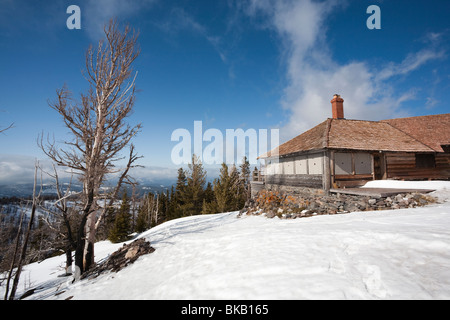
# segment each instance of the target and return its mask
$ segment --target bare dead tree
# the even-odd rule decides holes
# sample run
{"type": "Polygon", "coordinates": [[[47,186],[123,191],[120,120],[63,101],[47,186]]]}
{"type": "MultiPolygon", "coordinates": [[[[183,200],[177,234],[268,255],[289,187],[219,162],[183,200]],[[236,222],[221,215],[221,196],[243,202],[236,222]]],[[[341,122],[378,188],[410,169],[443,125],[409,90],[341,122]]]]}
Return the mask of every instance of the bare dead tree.
{"type": "Polygon", "coordinates": [[[72,274],[72,265],[73,261],[72,256],[72,250],[76,250],[76,243],[73,234],[73,226],[71,225],[70,218],[71,213],[76,207],[75,205],[71,206],[68,203],[68,199],[76,197],[79,193],[71,191],[72,184],[73,172],[65,191],[61,187],[59,176],[55,164],[53,164],[53,173],[46,172],[47,175],[54,179],[57,198],[53,205],[58,210],[54,211],[48,209],[44,206],[40,206],[40,210],[47,212],[47,216],[42,218],[43,220],[52,231],[64,239],[64,251],[66,255],[66,275],[72,274]],[[56,216],[60,220],[65,227],[61,229],[54,226],[54,222],[49,221],[49,216],[56,216]]]}
{"type": "Polygon", "coordinates": [[[67,200],[72,194],[71,190],[72,180],[73,174],[71,177],[70,181],[64,194],[62,192],[60,186],[58,174],[55,166],[53,163],[54,173],[54,177],[56,185],[56,188],[58,199],[54,204],[61,214],[65,226],[66,232],[65,236],[66,242],[65,250],[66,256],[66,274],[72,274],[72,250],[76,248],[76,244],[73,235],[72,228],[69,217],[69,212],[70,208],[68,205],[67,200]]]}
{"type": "Polygon", "coordinates": [[[110,194],[104,194],[104,204],[103,209],[98,217],[97,221],[95,225],[95,230],[97,230],[102,220],[105,216],[109,208],[113,207],[114,202],[117,198],[121,187],[124,184],[129,184],[135,189],[137,183],[129,176],[129,169],[142,166],[132,164],[143,156],[137,156],[134,150],[134,146],[135,145],[131,144],[128,158],[128,162],[125,168],[122,172],[113,190],[110,194]]]}
{"type": "Polygon", "coordinates": [[[19,224],[15,241],[13,253],[8,273],[8,275],[6,278],[7,282],[6,283],[5,291],[4,300],[8,300],[10,282],[14,275],[15,268],[16,262],[16,258],[19,251],[20,241],[20,240],[22,233],[22,227],[25,214],[25,210],[26,209],[22,208],[20,217],[20,221],[19,224]]]}
{"type": "MultiPolygon", "coordinates": [[[[100,187],[110,174],[120,172],[116,164],[118,160],[123,160],[120,153],[130,142],[140,129],[142,125],[130,126],[125,119],[131,114],[135,99],[135,82],[136,74],[131,66],[140,53],[137,42],[138,35],[127,26],[122,33],[119,29],[118,23],[112,19],[104,29],[107,41],[100,41],[96,49],[90,46],[86,53],[86,68],[85,77],[89,84],[88,94],[81,94],[81,102],[76,103],[67,87],[57,90],[57,99],[48,104],[60,114],[73,139],[65,142],[66,148],[58,148],[54,142],[49,140],[44,144],[42,134],[38,143],[46,155],[58,165],[73,169],[78,173],[83,184],[81,218],[76,238],[75,263],[76,270],[81,274],[93,264],[94,253],[95,227],[98,217],[96,200],[99,196],[100,187]]],[[[123,182],[134,162],[139,158],[131,146],[123,182]]]]}
{"type": "MultiPolygon", "coordinates": [[[[8,300],[14,300],[21,273],[25,259],[30,234],[34,221],[36,210],[37,205],[40,195],[36,193],[37,183],[37,177],[38,173],[39,163],[36,161],[35,165],[34,182],[32,203],[31,212],[27,229],[25,233],[19,258],[10,294],[8,300]]],[[[7,293],[8,295],[10,277],[15,263],[15,258],[13,260],[7,283],[7,286],[5,294],[5,301],[7,298],[7,293]]],[[[16,251],[18,248],[18,243],[20,238],[19,233],[16,240],[16,251]]]]}

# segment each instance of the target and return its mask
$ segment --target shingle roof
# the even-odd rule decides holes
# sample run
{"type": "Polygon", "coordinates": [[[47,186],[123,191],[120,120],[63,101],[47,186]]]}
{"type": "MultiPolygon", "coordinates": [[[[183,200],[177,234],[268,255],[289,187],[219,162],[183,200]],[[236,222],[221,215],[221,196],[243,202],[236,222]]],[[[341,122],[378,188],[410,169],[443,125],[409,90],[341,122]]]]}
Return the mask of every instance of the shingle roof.
{"type": "Polygon", "coordinates": [[[441,115],[394,119],[382,121],[348,120],[346,119],[328,119],[313,128],[294,138],[282,144],[277,148],[265,154],[260,156],[260,158],[265,158],[276,155],[281,156],[299,152],[323,149],[341,149],[367,151],[421,152],[443,152],[440,144],[450,144],[450,113],[441,115]]]}
{"type": "Polygon", "coordinates": [[[386,151],[417,152],[434,152],[431,148],[425,145],[413,137],[396,128],[388,123],[383,122],[339,119],[332,119],[328,142],[328,148],[333,149],[367,150],[386,151]]]}
{"type": "Polygon", "coordinates": [[[327,135],[329,123],[330,118],[313,128],[294,138],[274,149],[260,156],[260,158],[264,158],[272,156],[277,154],[280,155],[284,155],[301,151],[320,149],[327,147],[327,135]]]}
{"type": "Polygon", "coordinates": [[[450,113],[443,114],[403,118],[385,120],[381,121],[388,123],[409,135],[412,136],[437,152],[443,152],[441,145],[450,145],[450,113]]]}

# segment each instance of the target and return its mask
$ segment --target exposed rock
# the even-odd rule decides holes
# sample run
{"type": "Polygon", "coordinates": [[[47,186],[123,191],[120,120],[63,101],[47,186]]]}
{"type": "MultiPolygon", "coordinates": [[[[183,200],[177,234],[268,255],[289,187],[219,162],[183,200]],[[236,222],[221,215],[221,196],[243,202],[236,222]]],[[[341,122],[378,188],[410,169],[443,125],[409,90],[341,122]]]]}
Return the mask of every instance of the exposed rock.
{"type": "Polygon", "coordinates": [[[31,289],[27,291],[19,297],[19,300],[25,299],[27,297],[31,296],[33,293],[34,295],[34,293],[37,288],[32,288],[34,289],[31,289]]]}
{"type": "Polygon", "coordinates": [[[270,210],[266,213],[266,217],[269,218],[274,218],[276,215],[274,211],[270,210]]]}
{"type": "Polygon", "coordinates": [[[146,254],[151,253],[156,250],[149,244],[151,243],[142,238],[141,238],[128,244],[124,244],[121,248],[110,255],[106,260],[101,262],[93,268],[82,274],[81,279],[86,278],[94,278],[106,271],[113,271],[117,272],[123,268],[137,260],[141,256],[146,254]]]}
{"type": "Polygon", "coordinates": [[[412,208],[426,205],[437,201],[436,199],[428,195],[419,193],[401,194],[377,199],[366,196],[361,196],[342,194],[321,195],[316,193],[288,194],[283,194],[277,191],[270,191],[262,190],[258,194],[252,201],[248,201],[242,212],[246,212],[247,215],[259,215],[264,213],[266,217],[271,218],[277,216],[283,219],[293,219],[301,217],[308,217],[313,215],[346,213],[355,211],[378,210],[412,208]]]}
{"type": "Polygon", "coordinates": [[[135,247],[137,246],[129,248],[125,255],[125,259],[130,259],[130,260],[134,258],[137,254],[139,251],[139,247],[135,247]]]}

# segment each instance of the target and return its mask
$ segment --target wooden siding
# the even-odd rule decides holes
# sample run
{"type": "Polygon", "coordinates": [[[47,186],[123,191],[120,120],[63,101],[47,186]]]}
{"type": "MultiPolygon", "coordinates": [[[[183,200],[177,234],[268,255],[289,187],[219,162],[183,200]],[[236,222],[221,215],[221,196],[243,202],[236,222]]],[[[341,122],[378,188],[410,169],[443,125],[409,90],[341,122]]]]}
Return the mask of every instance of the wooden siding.
{"type": "Polygon", "coordinates": [[[416,168],[416,158],[415,153],[387,153],[386,158],[387,178],[398,179],[415,179],[419,180],[426,179],[443,179],[445,180],[450,179],[450,154],[446,153],[435,153],[435,168],[416,168]]]}
{"type": "Polygon", "coordinates": [[[266,176],[266,184],[275,184],[289,186],[307,187],[314,188],[322,188],[323,184],[322,175],[314,175],[308,174],[310,175],[300,174],[276,174],[274,175],[270,175],[266,176]]]}

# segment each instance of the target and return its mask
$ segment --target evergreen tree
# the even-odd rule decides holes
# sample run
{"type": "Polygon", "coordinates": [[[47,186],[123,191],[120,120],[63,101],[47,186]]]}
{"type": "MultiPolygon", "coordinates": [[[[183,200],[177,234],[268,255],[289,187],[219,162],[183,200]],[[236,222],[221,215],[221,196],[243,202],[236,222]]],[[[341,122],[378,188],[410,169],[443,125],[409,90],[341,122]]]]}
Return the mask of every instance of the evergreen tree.
{"type": "Polygon", "coordinates": [[[218,212],[217,205],[213,188],[212,184],[209,181],[206,188],[204,192],[204,196],[203,201],[201,214],[209,214],[216,213],[218,212]]]}
{"type": "Polygon", "coordinates": [[[189,175],[187,178],[187,183],[185,195],[186,203],[191,205],[187,208],[186,215],[193,215],[201,213],[204,196],[204,190],[206,179],[206,173],[203,168],[202,164],[198,157],[194,154],[192,157],[192,163],[188,165],[189,167],[189,175]]]}
{"type": "Polygon", "coordinates": [[[175,197],[179,198],[178,199],[178,201],[182,201],[183,200],[183,196],[185,192],[187,182],[186,173],[184,169],[183,168],[179,168],[178,170],[178,174],[175,192],[175,197]]]}
{"type": "Polygon", "coordinates": [[[168,204],[168,208],[167,215],[166,219],[169,220],[175,219],[177,216],[177,203],[175,195],[175,189],[173,185],[172,187],[169,196],[168,204]]]}
{"type": "Polygon", "coordinates": [[[169,189],[165,192],[161,191],[159,195],[159,203],[158,218],[155,224],[159,224],[167,220],[168,213],[169,209],[169,199],[170,195],[169,194],[169,189]]]}
{"type": "Polygon", "coordinates": [[[230,196],[230,205],[228,208],[229,211],[239,210],[244,206],[245,202],[245,192],[243,182],[240,178],[240,175],[235,165],[232,165],[229,175],[229,179],[230,189],[229,188],[230,196]]]}
{"type": "Polygon", "coordinates": [[[171,213],[172,218],[178,218],[183,216],[183,209],[186,203],[186,194],[187,182],[186,173],[184,169],[183,168],[179,168],[178,170],[178,174],[176,186],[174,193],[173,192],[172,215],[171,213]]]}
{"type": "Polygon", "coordinates": [[[156,200],[153,219],[152,222],[152,227],[157,225],[165,221],[168,213],[169,199],[169,194],[168,192],[160,191],[160,193],[156,195],[156,200]]]}
{"type": "Polygon", "coordinates": [[[214,192],[216,200],[217,208],[218,212],[227,212],[228,207],[231,199],[230,190],[230,182],[228,170],[228,166],[224,163],[222,163],[222,168],[220,169],[220,173],[219,178],[214,180],[214,192]]]}
{"type": "Polygon", "coordinates": [[[245,201],[246,201],[251,198],[250,181],[250,175],[251,173],[250,168],[250,164],[246,156],[244,156],[242,163],[240,166],[241,171],[240,176],[244,191],[245,191],[245,201]]]}
{"type": "Polygon", "coordinates": [[[227,212],[241,209],[245,205],[246,194],[243,183],[240,177],[239,171],[237,169],[235,165],[234,165],[229,169],[227,165],[223,162],[219,178],[215,180],[214,185],[214,194],[216,200],[217,212],[227,212]]]}
{"type": "Polygon", "coordinates": [[[204,199],[205,199],[207,203],[213,202],[215,199],[213,187],[211,183],[212,182],[208,182],[204,192],[204,199]]]}
{"type": "Polygon", "coordinates": [[[143,205],[139,207],[138,214],[136,221],[136,227],[135,225],[136,232],[141,233],[147,230],[148,228],[147,210],[146,205],[143,205]]]}
{"type": "Polygon", "coordinates": [[[204,188],[206,177],[206,173],[199,158],[194,155],[192,157],[192,163],[188,165],[189,168],[187,172],[181,168],[178,171],[178,177],[174,197],[175,197],[174,201],[176,205],[176,216],[180,217],[193,215],[201,213],[204,194],[204,188]]]}
{"type": "Polygon", "coordinates": [[[117,210],[112,206],[108,208],[107,207],[107,211],[105,217],[103,221],[103,229],[102,229],[97,232],[101,237],[101,239],[105,239],[109,238],[109,234],[110,234],[114,226],[116,218],[117,210]]]}
{"type": "Polygon", "coordinates": [[[109,240],[114,243],[122,242],[128,240],[129,238],[128,236],[131,230],[131,223],[130,206],[128,197],[126,191],[125,191],[122,199],[122,203],[116,217],[113,228],[112,228],[109,236],[109,240]]]}

